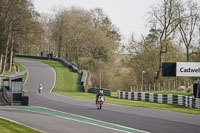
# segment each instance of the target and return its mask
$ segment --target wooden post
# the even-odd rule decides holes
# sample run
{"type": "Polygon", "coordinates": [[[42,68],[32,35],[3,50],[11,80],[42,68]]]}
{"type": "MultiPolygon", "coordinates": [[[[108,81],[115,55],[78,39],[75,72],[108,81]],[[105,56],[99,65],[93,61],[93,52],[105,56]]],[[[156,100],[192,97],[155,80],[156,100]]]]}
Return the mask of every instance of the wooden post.
{"type": "Polygon", "coordinates": [[[176,85],[176,81],[174,81],[174,90],[175,92],[176,85]]]}
{"type": "Polygon", "coordinates": [[[149,82],[149,93],[151,90],[151,84],[149,82]]]}
{"type": "Polygon", "coordinates": [[[166,90],[165,82],[163,83],[164,89],[165,92],[166,90]]]}
{"type": "Polygon", "coordinates": [[[158,83],[158,88],[160,92],[161,90],[161,83],[158,83]]]}

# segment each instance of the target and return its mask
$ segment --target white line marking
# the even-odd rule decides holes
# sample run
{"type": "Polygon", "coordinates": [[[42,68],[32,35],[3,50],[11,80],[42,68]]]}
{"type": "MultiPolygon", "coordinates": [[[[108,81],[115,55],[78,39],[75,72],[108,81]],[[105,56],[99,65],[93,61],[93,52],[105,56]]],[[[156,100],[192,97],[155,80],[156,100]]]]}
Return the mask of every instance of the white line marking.
{"type": "MultiPolygon", "coordinates": [[[[77,116],[91,120],[97,121],[98,122],[102,122],[114,125],[120,127],[129,129],[139,131],[146,133],[150,133],[146,131],[145,131],[132,128],[116,124],[102,121],[93,119],[86,117],[78,115],[73,114],[60,111],[56,110],[43,107],[43,108],[58,112],[64,113],[66,114],[70,114],[76,116],[77,116]]],[[[66,98],[68,96],[63,96],[52,92],[53,88],[54,89],[56,82],[56,75],[55,68],[54,70],[51,66],[47,65],[54,71],[54,83],[50,91],[50,93],[54,94],[55,95],[61,96],[66,98]]],[[[83,122],[84,123],[85,123],[98,126],[100,127],[104,127],[105,128],[114,130],[118,131],[127,132],[127,131],[120,130],[104,126],[99,125],[92,123],[87,122],[83,122]]],[[[80,120],[76,120],[69,118],[59,116],[55,115],[52,116],[54,116],[66,119],[73,120],[79,122],[81,122],[80,120]]],[[[68,98],[79,100],[82,101],[90,101],[88,100],[78,99],[69,97],[68,98]]],[[[32,112],[36,112],[34,111],[29,111],[32,112]]],[[[40,106],[35,106],[38,107],[40,106]]],[[[91,100],[90,102],[92,102],[91,100]]],[[[47,112],[46,114],[48,114],[47,112]]]]}
{"type": "MultiPolygon", "coordinates": [[[[34,107],[36,107],[45,109],[50,110],[57,112],[62,113],[69,115],[77,116],[78,117],[88,119],[90,120],[104,123],[109,124],[123,128],[124,128],[137,131],[145,133],[151,133],[143,130],[141,130],[137,129],[128,127],[121,125],[113,123],[106,122],[98,120],[83,116],[70,113],[68,113],[61,111],[49,108],[37,106],[34,107]]],[[[44,112],[40,114],[45,114],[54,116],[62,118],[71,120],[83,123],[85,123],[101,127],[107,128],[113,130],[124,132],[129,133],[128,131],[124,131],[119,129],[112,128],[105,126],[100,125],[88,122],[78,120],[70,118],[63,117],[56,115],[48,113],[44,113],[44,112]]],[[[29,112],[35,112],[39,113],[41,112],[33,111],[32,110],[29,112]]]]}
{"type": "Polygon", "coordinates": [[[21,64],[26,70],[27,74],[27,78],[25,80],[23,84],[25,85],[29,76],[29,71],[28,73],[27,67],[22,64],[21,64]]]}
{"type": "Polygon", "coordinates": [[[54,72],[54,82],[52,87],[50,91],[51,94],[55,86],[56,82],[56,72],[54,68],[48,65],[54,72]]]}

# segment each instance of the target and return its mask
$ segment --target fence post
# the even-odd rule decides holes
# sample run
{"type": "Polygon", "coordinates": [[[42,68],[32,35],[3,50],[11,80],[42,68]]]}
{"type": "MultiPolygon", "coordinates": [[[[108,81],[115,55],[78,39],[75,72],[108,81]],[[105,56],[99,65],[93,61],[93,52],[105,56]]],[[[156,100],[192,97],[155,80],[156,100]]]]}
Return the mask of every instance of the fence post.
{"type": "Polygon", "coordinates": [[[171,86],[169,81],[168,83],[168,88],[169,92],[171,90],[171,86]]]}
{"type": "Polygon", "coordinates": [[[149,82],[149,93],[151,90],[151,84],[149,82]]]}
{"type": "Polygon", "coordinates": [[[163,83],[164,87],[164,91],[166,91],[166,87],[165,84],[166,86],[165,82],[163,83]]]}
{"type": "Polygon", "coordinates": [[[159,92],[161,90],[161,86],[159,82],[158,84],[158,86],[159,92]]]}
{"type": "Polygon", "coordinates": [[[176,81],[174,81],[174,92],[176,89],[175,90],[176,87],[176,81]]]}
{"type": "Polygon", "coordinates": [[[145,84],[145,91],[144,92],[148,91],[147,90],[147,84],[145,84]]]}

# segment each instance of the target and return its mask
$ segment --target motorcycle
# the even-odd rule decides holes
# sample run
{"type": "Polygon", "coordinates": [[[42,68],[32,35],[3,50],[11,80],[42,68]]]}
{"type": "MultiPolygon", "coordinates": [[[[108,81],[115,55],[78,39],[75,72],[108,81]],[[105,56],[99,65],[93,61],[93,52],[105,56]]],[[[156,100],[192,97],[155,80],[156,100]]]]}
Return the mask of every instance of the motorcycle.
{"type": "Polygon", "coordinates": [[[40,94],[41,92],[43,88],[44,87],[39,87],[38,90],[40,94]]]}
{"type": "Polygon", "coordinates": [[[104,96],[99,96],[97,100],[97,109],[102,109],[102,106],[104,102],[104,96]]]}

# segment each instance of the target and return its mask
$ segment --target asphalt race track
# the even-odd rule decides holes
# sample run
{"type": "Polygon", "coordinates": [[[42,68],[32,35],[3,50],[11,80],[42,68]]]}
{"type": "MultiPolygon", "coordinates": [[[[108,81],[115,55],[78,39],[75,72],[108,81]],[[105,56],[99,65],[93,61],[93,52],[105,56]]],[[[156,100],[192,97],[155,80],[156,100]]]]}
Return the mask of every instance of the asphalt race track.
{"type": "MultiPolygon", "coordinates": [[[[77,115],[82,116],[96,120],[102,121],[107,123],[111,123],[144,131],[156,133],[198,133],[200,129],[200,116],[196,115],[187,114],[174,112],[140,108],[120,106],[116,105],[107,104],[105,103],[102,110],[97,110],[94,102],[70,98],[57,95],[50,92],[54,85],[55,81],[55,73],[53,69],[45,64],[33,61],[19,60],[15,60],[22,64],[27,68],[28,72],[28,79],[25,84],[24,88],[28,90],[30,101],[30,105],[39,106],[77,115]],[[41,82],[43,84],[44,88],[40,94],[38,92],[38,86],[41,82]]],[[[0,112],[0,116],[5,117],[11,119],[40,130],[46,132],[99,132],[104,133],[111,132],[121,132],[119,131],[105,128],[82,122],[73,120],[65,119],[47,114],[42,114],[38,112],[32,112],[24,111],[20,109],[12,109],[9,107],[1,107],[0,112]],[[26,118],[23,117],[25,114],[26,118]]]]}

